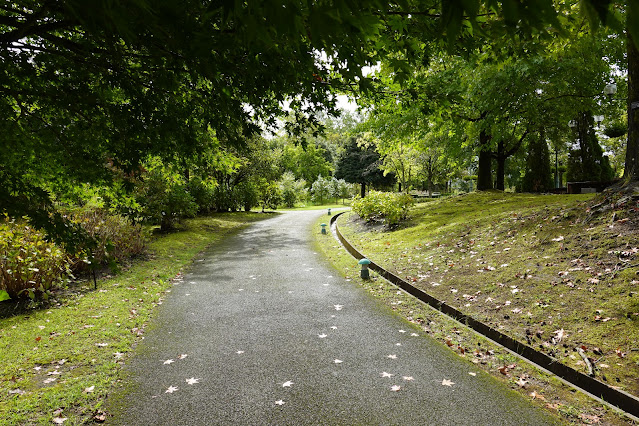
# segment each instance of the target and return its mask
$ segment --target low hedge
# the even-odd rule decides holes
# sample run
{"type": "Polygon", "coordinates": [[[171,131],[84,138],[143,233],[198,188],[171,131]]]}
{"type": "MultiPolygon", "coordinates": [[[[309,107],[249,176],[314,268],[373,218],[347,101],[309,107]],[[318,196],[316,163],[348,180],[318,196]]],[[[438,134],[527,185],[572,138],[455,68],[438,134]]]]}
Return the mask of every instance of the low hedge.
{"type": "Polygon", "coordinates": [[[364,198],[356,197],[352,205],[352,209],[363,219],[368,222],[379,221],[383,222],[389,226],[395,226],[403,220],[407,218],[408,213],[414,202],[413,198],[407,194],[400,194],[376,191],[370,191],[368,195],[364,198]]]}

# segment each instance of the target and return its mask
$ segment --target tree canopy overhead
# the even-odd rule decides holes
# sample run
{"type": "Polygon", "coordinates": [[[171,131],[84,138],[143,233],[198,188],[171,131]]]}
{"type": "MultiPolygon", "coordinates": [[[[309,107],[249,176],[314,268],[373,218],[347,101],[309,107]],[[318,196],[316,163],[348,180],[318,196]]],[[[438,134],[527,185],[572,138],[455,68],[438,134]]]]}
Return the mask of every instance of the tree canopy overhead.
{"type": "MultiPolygon", "coordinates": [[[[3,151],[0,160],[0,211],[14,215],[28,214],[45,225],[52,211],[51,190],[56,184],[109,183],[117,170],[129,175],[137,173],[143,159],[152,154],[168,160],[192,158],[214,137],[226,144],[239,144],[248,136],[260,131],[261,124],[275,124],[275,117],[283,112],[283,101],[290,100],[296,120],[290,131],[315,122],[316,109],[335,109],[335,92],[373,90],[373,78],[362,76],[362,68],[384,58],[391,62],[397,82],[405,81],[415,63],[429,63],[435,45],[467,51],[481,44],[481,39],[506,35],[522,38],[561,30],[565,16],[572,14],[578,3],[547,0],[450,0],[349,1],[259,0],[254,1],[134,0],[120,3],[109,0],[23,0],[3,3],[0,10],[0,141],[3,151]]],[[[637,1],[583,0],[579,4],[592,24],[602,24],[621,30],[627,15],[629,32],[638,40],[639,24],[636,10],[630,7],[637,1]]]]}

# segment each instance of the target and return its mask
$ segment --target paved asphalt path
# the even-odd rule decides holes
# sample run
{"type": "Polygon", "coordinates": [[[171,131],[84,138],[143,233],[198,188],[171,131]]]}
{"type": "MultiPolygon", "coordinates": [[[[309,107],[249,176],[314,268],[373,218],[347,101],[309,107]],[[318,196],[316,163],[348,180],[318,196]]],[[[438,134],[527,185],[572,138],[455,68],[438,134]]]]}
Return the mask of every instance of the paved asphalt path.
{"type": "Polygon", "coordinates": [[[129,392],[111,399],[119,402],[108,410],[115,416],[107,423],[133,425],[268,425],[393,425],[535,425],[554,424],[555,420],[532,406],[529,402],[425,335],[420,329],[395,314],[354,283],[343,280],[311,247],[310,227],[321,212],[286,212],[255,224],[204,253],[166,299],[127,368],[130,374],[129,392]]]}

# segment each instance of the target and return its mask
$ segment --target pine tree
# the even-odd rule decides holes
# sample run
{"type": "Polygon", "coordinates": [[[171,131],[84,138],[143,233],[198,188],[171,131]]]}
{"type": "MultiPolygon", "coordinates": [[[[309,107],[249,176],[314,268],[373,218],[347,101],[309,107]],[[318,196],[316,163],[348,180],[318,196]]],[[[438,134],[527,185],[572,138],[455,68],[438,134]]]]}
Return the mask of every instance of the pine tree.
{"type": "Polygon", "coordinates": [[[523,192],[547,192],[551,190],[553,186],[550,163],[550,154],[546,140],[542,130],[537,138],[531,138],[529,145],[529,152],[526,161],[526,170],[522,185],[523,192]]]}

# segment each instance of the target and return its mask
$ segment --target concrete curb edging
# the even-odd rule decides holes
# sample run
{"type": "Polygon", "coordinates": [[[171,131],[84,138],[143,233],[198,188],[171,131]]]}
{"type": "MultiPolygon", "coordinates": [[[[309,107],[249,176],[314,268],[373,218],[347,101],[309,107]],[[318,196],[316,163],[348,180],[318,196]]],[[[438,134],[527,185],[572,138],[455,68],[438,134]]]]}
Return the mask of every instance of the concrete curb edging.
{"type": "MultiPolygon", "coordinates": [[[[568,383],[593,397],[601,400],[621,410],[634,420],[639,422],[639,398],[621,390],[615,389],[597,380],[561,363],[557,360],[530,347],[496,330],[465,314],[453,307],[437,299],[384,269],[371,260],[369,267],[385,279],[419,300],[474,330],[478,333],[536,365],[554,374],[568,383]]],[[[355,258],[359,260],[365,257],[344,238],[337,227],[337,219],[343,212],[337,214],[330,219],[331,229],[334,235],[347,251],[355,258]]]]}

